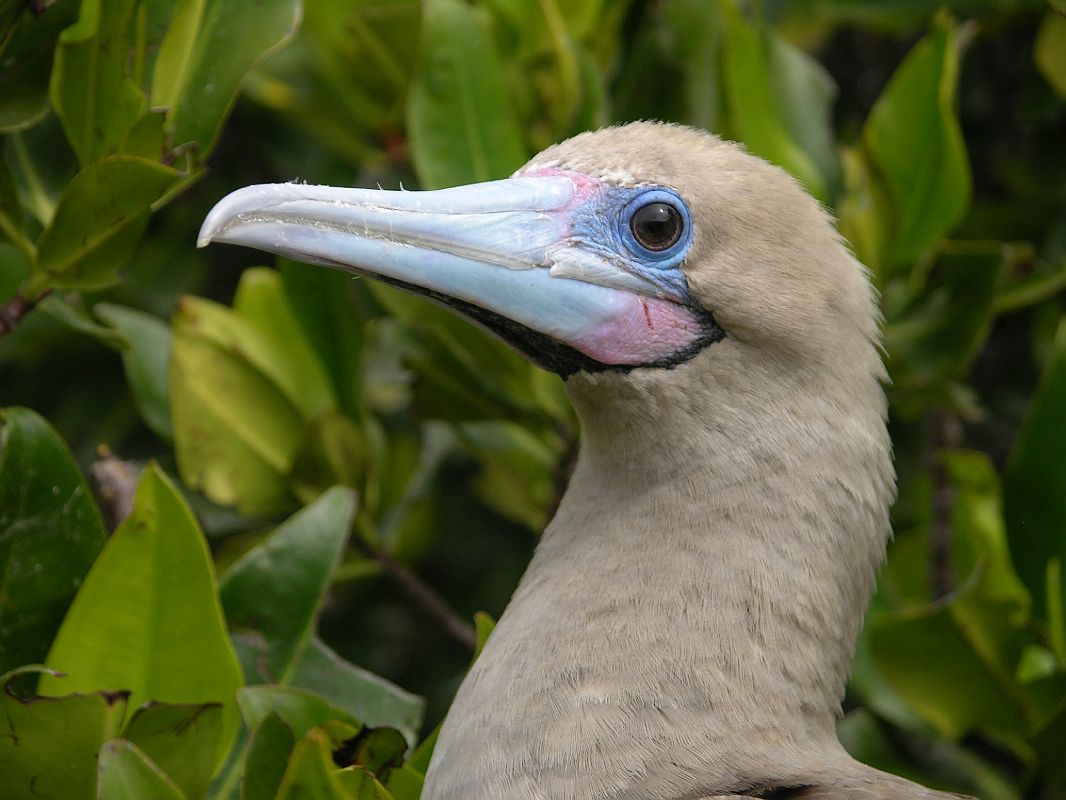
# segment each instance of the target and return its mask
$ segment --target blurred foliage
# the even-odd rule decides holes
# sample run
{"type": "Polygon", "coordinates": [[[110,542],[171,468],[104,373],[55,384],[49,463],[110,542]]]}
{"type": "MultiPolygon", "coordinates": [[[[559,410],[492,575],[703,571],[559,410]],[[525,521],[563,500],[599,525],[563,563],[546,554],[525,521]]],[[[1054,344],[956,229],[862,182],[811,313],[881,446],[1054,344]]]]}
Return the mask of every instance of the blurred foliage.
{"type": "Polygon", "coordinates": [[[300,178],[330,184],[437,187],[505,176],[546,145],[587,128],[644,117],[679,121],[717,131],[789,170],[829,207],[881,291],[900,497],[892,513],[896,534],[862,637],[839,731],[846,746],[865,762],[935,785],[998,800],[1066,797],[1066,433],[1066,320],[1066,5],[1060,0],[950,0],[938,11],[922,0],[629,0],[257,0],[0,0],[0,381],[0,666],[4,715],[19,737],[0,737],[5,796],[220,798],[417,798],[433,741],[432,732],[492,619],[475,611],[499,615],[566,481],[578,432],[560,383],[479,330],[414,296],[290,262],[258,267],[246,251],[193,249],[200,220],[218,197],[243,184],[300,178]],[[96,451],[102,443],[144,469],[138,484],[96,451]]]}

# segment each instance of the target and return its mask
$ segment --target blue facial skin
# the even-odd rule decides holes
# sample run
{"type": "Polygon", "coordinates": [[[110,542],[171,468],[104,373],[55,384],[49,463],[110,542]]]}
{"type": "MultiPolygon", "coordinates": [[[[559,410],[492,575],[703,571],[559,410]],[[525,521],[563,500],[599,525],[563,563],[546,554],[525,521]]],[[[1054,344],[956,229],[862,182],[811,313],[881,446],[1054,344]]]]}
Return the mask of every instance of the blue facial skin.
{"type": "Polygon", "coordinates": [[[673,191],[664,187],[644,187],[628,188],[610,187],[597,194],[574,215],[574,236],[584,249],[594,253],[617,268],[639,276],[656,286],[667,298],[684,305],[698,307],[698,303],[692,295],[681,267],[690,249],[692,234],[690,213],[684,201],[673,191]],[[665,203],[673,207],[683,218],[683,231],[678,241],[665,250],[655,251],[647,249],[636,240],[631,229],[632,216],[641,208],[651,203],[665,203]]]}

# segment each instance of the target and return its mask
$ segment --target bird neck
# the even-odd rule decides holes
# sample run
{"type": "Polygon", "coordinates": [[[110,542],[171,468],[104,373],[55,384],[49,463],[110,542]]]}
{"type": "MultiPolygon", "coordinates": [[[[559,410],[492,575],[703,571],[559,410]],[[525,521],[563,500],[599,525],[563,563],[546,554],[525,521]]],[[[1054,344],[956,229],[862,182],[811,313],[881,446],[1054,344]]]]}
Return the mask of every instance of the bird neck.
{"type": "Polygon", "coordinates": [[[572,376],[567,385],[582,422],[582,449],[569,487],[508,607],[459,691],[437,742],[423,797],[427,800],[522,798],[673,798],[735,793],[774,781],[803,781],[814,763],[824,770],[852,763],[834,739],[834,725],[853,648],[888,533],[887,510],[893,483],[876,349],[840,360],[841,379],[830,364],[807,373],[770,364],[765,368],[729,338],[676,369],[572,376]],[[854,367],[868,366],[856,379],[854,367]]]}
{"type": "MultiPolygon", "coordinates": [[[[531,567],[529,583],[557,593],[553,600],[596,610],[582,635],[602,640],[596,648],[605,659],[613,649],[631,674],[644,674],[649,684],[634,694],[634,702],[683,703],[772,728],[788,741],[831,738],[856,640],[889,532],[887,512],[894,484],[876,353],[867,352],[866,374],[834,376],[832,369],[782,371],[779,364],[762,372],[748,355],[745,370],[729,363],[736,350],[726,343],[710,348],[704,362],[686,371],[591,377],[571,381],[571,396],[583,423],[582,449],[570,487],[531,567]]],[[[734,723],[730,729],[742,737],[751,732],[734,723]]]]}

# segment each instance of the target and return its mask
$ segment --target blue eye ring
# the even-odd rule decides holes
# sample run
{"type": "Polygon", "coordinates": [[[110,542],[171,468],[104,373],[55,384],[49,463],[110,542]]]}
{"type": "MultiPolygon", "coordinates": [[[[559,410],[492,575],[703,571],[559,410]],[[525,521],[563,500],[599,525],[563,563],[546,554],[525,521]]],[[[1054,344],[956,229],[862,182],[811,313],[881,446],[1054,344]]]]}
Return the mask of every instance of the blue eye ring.
{"type": "Polygon", "coordinates": [[[687,247],[691,239],[691,219],[686,205],[675,192],[661,188],[653,188],[640,192],[625,205],[619,218],[619,233],[627,248],[638,258],[655,263],[675,260],[687,247]]]}

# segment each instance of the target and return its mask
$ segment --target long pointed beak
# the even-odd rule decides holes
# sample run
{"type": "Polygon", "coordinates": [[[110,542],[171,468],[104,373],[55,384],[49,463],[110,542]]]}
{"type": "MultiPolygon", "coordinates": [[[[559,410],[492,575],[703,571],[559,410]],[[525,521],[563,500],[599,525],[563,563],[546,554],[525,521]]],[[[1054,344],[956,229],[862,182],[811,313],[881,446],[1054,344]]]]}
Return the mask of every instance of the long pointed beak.
{"type": "Polygon", "coordinates": [[[627,365],[659,361],[677,348],[679,336],[697,331],[703,323],[692,310],[663,297],[665,290],[587,246],[577,230],[576,219],[601,192],[599,183],[571,172],[527,176],[437,191],[417,192],[350,189],[294,184],[259,185],[237,190],[219,202],[204,221],[198,243],[223,242],[244,245],[322,265],[371,275],[429,294],[464,309],[477,308],[503,318],[581,352],[595,363],[627,365]]]}

